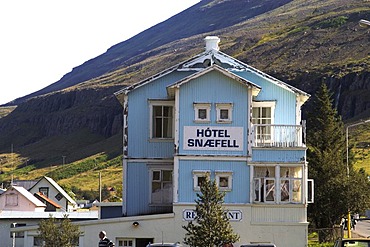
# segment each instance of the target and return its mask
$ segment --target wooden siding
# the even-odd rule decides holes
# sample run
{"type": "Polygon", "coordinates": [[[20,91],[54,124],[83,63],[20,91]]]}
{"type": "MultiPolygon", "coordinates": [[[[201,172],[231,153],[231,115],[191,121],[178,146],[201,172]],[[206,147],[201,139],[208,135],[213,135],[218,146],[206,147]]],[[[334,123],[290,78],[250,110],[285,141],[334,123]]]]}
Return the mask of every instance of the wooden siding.
{"type": "Polygon", "coordinates": [[[296,97],[295,93],[288,90],[287,89],[273,83],[272,83],[261,75],[252,72],[243,72],[235,73],[240,76],[260,86],[262,89],[258,95],[254,100],[257,101],[276,101],[276,105],[274,119],[274,124],[296,124],[296,97]]]}
{"type": "Polygon", "coordinates": [[[306,209],[304,205],[293,205],[295,206],[285,205],[284,207],[280,206],[268,206],[264,205],[262,206],[258,205],[258,206],[254,205],[251,209],[251,224],[266,223],[283,223],[281,222],[290,223],[307,223],[306,214],[306,209]]]}
{"type": "Polygon", "coordinates": [[[140,87],[130,92],[128,99],[128,157],[135,158],[149,157],[156,158],[163,158],[172,157],[174,152],[174,141],[170,140],[157,142],[155,141],[150,141],[150,116],[148,99],[160,99],[167,100],[167,92],[166,87],[172,84],[178,80],[190,74],[190,72],[174,72],[174,73],[166,75],[150,83],[140,87]]]}
{"type": "Polygon", "coordinates": [[[305,150],[299,149],[279,149],[263,148],[257,149],[259,148],[253,148],[252,151],[252,161],[255,162],[289,162],[287,163],[294,162],[304,162],[305,160],[305,150]]]}
{"type": "Polygon", "coordinates": [[[233,172],[232,177],[232,190],[227,192],[225,196],[225,203],[248,203],[250,199],[249,198],[250,183],[249,182],[250,173],[249,166],[246,165],[246,162],[238,161],[228,161],[206,160],[198,161],[200,160],[179,160],[179,186],[178,190],[179,196],[179,203],[186,202],[193,202],[197,198],[196,195],[197,191],[194,191],[193,186],[193,170],[211,170],[211,179],[215,178],[215,170],[231,171],[233,172]]]}
{"type": "Polygon", "coordinates": [[[247,126],[249,109],[248,102],[248,88],[240,83],[235,81],[216,71],[213,71],[199,78],[197,78],[181,86],[180,91],[179,108],[180,106],[179,137],[180,154],[194,154],[237,155],[246,155],[247,151],[247,126]],[[241,127],[244,129],[243,134],[243,151],[223,151],[201,150],[183,150],[184,134],[184,126],[208,126],[229,127],[241,127]],[[200,123],[194,121],[194,103],[211,103],[210,123],[200,123]],[[232,123],[216,123],[216,103],[232,103],[232,123]]]}
{"type": "Polygon", "coordinates": [[[127,195],[127,203],[126,201],[127,209],[127,216],[138,215],[143,214],[147,214],[150,212],[148,207],[149,201],[149,174],[148,169],[146,163],[128,163],[127,168],[127,191],[126,189],[127,195]]]}

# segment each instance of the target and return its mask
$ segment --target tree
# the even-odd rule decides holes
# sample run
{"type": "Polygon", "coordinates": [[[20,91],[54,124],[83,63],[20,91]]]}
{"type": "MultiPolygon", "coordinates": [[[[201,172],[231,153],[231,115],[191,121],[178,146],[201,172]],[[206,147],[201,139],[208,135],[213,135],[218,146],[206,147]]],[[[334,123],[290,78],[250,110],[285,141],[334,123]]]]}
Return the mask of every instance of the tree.
{"type": "Polygon", "coordinates": [[[201,187],[200,193],[197,193],[196,207],[195,211],[196,215],[195,219],[196,223],[189,222],[188,225],[183,227],[187,232],[184,239],[184,243],[193,247],[207,247],[222,246],[234,243],[239,240],[239,236],[234,233],[227,216],[227,213],[222,205],[225,194],[220,192],[215,181],[211,181],[207,178],[201,187]]]}
{"type": "MultiPolygon", "coordinates": [[[[342,217],[346,217],[349,208],[355,212],[359,212],[365,209],[369,206],[369,200],[362,195],[367,195],[369,188],[369,184],[365,173],[354,170],[352,164],[349,164],[349,177],[347,173],[345,128],[341,118],[332,104],[331,94],[325,84],[322,84],[312,100],[307,122],[307,154],[309,177],[315,180],[315,203],[309,204],[308,211],[308,216],[312,224],[317,228],[332,228],[335,224],[339,224],[342,217]]],[[[321,241],[326,241],[326,236],[320,235],[321,241]]]]}
{"type": "Polygon", "coordinates": [[[39,224],[39,235],[41,239],[45,242],[45,247],[58,247],[62,246],[67,247],[71,247],[78,246],[78,240],[80,235],[79,226],[72,224],[67,215],[64,215],[63,219],[59,221],[50,215],[49,219],[42,220],[39,224]]]}

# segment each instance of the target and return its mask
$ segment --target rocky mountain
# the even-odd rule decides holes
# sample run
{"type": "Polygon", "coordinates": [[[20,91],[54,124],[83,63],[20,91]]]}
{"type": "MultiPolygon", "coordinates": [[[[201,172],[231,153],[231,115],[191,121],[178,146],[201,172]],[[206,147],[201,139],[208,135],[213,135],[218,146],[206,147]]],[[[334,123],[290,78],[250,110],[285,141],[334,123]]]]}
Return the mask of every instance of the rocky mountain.
{"type": "MultiPolygon", "coordinates": [[[[65,75],[62,79],[39,91],[16,100],[8,105],[17,104],[17,108],[5,117],[0,118],[0,154],[10,153],[11,146],[18,157],[17,167],[25,169],[19,174],[28,174],[32,170],[56,164],[61,164],[61,156],[68,156],[68,162],[76,161],[103,152],[114,158],[121,153],[122,108],[112,94],[125,86],[141,80],[182,61],[204,50],[203,38],[208,35],[218,35],[221,39],[220,50],[313,95],[320,82],[326,82],[332,91],[335,103],[344,120],[349,121],[370,117],[370,49],[368,45],[370,40],[370,29],[358,27],[359,19],[370,19],[370,2],[365,0],[204,0],[185,11],[137,35],[110,48],[103,54],[84,63],[65,75]]],[[[3,161],[0,156],[0,165],[6,166],[10,159],[3,161]]]]}

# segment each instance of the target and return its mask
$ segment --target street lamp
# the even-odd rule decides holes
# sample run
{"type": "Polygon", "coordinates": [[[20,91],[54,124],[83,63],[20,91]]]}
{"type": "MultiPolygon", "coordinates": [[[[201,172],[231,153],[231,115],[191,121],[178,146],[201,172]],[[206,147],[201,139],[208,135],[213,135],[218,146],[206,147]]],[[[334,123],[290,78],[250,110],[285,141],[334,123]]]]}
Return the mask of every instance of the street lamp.
{"type": "Polygon", "coordinates": [[[362,27],[370,27],[370,21],[363,19],[359,21],[359,25],[362,27]]]}
{"type": "MultiPolygon", "coordinates": [[[[348,136],[348,131],[350,127],[352,127],[364,124],[370,122],[370,119],[366,119],[368,120],[362,120],[359,122],[349,125],[347,125],[346,130],[346,160],[347,176],[349,182],[349,153],[348,136]]],[[[347,222],[348,238],[351,238],[351,222],[350,209],[348,204],[348,217],[347,222]]]]}

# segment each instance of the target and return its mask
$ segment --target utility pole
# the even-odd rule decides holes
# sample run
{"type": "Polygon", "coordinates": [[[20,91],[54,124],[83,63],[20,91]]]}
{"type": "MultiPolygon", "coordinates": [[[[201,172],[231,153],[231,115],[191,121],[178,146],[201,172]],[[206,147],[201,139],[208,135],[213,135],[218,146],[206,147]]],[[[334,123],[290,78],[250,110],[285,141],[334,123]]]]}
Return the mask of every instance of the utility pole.
{"type": "MultiPolygon", "coordinates": [[[[347,175],[348,183],[350,178],[349,159],[349,148],[348,133],[349,128],[352,127],[368,123],[369,121],[370,123],[370,119],[366,119],[368,120],[362,120],[359,122],[349,125],[347,125],[346,130],[346,161],[347,175]]],[[[351,238],[351,215],[349,203],[348,204],[347,228],[348,232],[348,238],[351,238]]]]}

